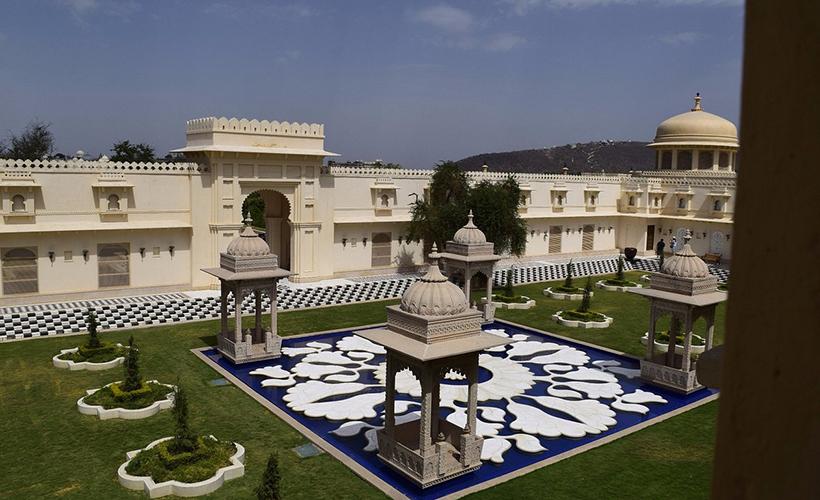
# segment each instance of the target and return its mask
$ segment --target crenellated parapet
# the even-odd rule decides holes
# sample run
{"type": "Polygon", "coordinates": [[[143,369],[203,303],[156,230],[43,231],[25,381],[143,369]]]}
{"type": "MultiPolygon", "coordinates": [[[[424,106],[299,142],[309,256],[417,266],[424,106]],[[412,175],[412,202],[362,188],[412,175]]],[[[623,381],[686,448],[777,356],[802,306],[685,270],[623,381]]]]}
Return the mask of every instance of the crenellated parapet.
{"type": "Polygon", "coordinates": [[[68,171],[89,172],[108,172],[112,171],[142,173],[170,173],[189,174],[202,172],[207,170],[205,166],[189,162],[176,162],[172,163],[160,162],[117,162],[109,161],[72,159],[68,160],[34,160],[0,159],[0,171],[12,172],[22,170],[30,172],[68,171]]]}
{"type": "Polygon", "coordinates": [[[186,130],[187,134],[193,134],[213,132],[238,133],[261,135],[324,138],[324,125],[316,123],[304,123],[281,121],[273,121],[241,118],[211,117],[188,120],[186,130]]]}

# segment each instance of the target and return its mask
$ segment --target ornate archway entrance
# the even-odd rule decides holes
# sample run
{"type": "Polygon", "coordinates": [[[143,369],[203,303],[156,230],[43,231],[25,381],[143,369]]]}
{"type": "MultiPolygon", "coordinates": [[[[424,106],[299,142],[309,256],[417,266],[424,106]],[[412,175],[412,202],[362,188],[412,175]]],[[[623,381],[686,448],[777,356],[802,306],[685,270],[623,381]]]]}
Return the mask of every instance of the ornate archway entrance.
{"type": "Polygon", "coordinates": [[[248,215],[253,219],[254,229],[265,231],[265,239],[270,247],[271,253],[278,255],[279,261],[279,266],[285,269],[291,269],[292,235],[290,203],[285,195],[278,191],[267,189],[260,189],[249,194],[244,201],[242,209],[243,216],[248,215]]]}

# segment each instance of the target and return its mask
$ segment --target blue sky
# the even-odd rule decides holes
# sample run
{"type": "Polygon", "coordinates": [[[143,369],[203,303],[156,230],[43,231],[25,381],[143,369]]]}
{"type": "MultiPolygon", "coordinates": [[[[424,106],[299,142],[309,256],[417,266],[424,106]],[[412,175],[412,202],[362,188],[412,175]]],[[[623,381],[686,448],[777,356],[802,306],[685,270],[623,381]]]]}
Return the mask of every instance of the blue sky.
{"type": "Polygon", "coordinates": [[[502,0],[437,2],[384,0],[291,1],[131,0],[5,0],[0,24],[0,136],[19,130],[34,117],[51,123],[59,151],[105,153],[115,141],[126,139],[153,144],[159,154],[184,144],[184,120],[211,115],[326,123],[326,149],[343,154],[343,160],[378,158],[424,169],[440,159],[457,159],[477,153],[541,147],[600,139],[651,140],[658,121],[689,108],[695,91],[704,94],[704,108],[737,122],[739,113],[743,12],[742,0],[502,0]]]}

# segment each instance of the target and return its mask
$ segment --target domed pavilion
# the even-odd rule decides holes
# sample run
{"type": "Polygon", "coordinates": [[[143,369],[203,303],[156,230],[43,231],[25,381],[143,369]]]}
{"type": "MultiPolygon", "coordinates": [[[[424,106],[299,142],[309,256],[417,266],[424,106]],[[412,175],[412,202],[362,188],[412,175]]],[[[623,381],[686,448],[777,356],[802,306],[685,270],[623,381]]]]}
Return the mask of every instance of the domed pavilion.
{"type": "Polygon", "coordinates": [[[219,279],[221,287],[220,306],[221,327],[218,339],[218,351],[235,364],[276,358],[281,355],[281,339],[277,334],[277,281],[291,275],[290,271],[278,267],[278,256],[271,253],[268,243],[258,236],[251,226],[251,219],[245,219],[245,224],[239,236],[230,242],[225,252],[220,253],[220,268],[203,269],[203,271],[219,279]],[[253,294],[255,322],[253,329],[242,330],[242,301],[249,294],[253,294]],[[266,292],[271,302],[270,316],[271,320],[271,327],[263,332],[262,323],[262,292],[266,292]],[[229,329],[228,312],[228,295],[233,293],[234,305],[234,329],[229,329]]]}
{"type": "Polygon", "coordinates": [[[446,273],[451,276],[455,271],[463,274],[464,282],[463,293],[469,299],[471,291],[471,279],[479,271],[487,277],[486,291],[487,301],[484,307],[484,321],[492,321],[494,317],[494,309],[492,299],[493,271],[496,263],[502,257],[494,253],[494,243],[488,242],[485,235],[473,222],[473,214],[471,209],[468,216],[468,222],[454,234],[453,239],[446,242],[446,251],[439,255],[444,261],[446,273]]]}
{"type": "Polygon", "coordinates": [[[717,290],[717,278],[711,274],[705,262],[693,252],[689,244],[691,233],[687,230],[682,249],[664,261],[659,273],[651,273],[650,288],[632,289],[628,291],[650,298],[650,317],[646,353],[641,362],[641,377],[650,383],[688,394],[703,387],[696,378],[696,363],[691,360],[693,325],[700,318],[704,318],[706,325],[705,351],[712,349],[716,306],[727,298],[727,293],[717,290]],[[668,347],[666,352],[655,352],[656,322],[664,315],[671,316],[668,347]],[[678,353],[676,338],[682,334],[682,351],[678,353]]]}
{"type": "Polygon", "coordinates": [[[386,348],[386,373],[385,426],[377,432],[378,457],[392,468],[424,488],[480,468],[483,439],[476,434],[476,418],[478,398],[478,358],[481,350],[509,343],[508,339],[481,331],[482,315],[478,310],[470,308],[464,292],[441,273],[438,264],[439,255],[435,245],[430,256],[432,262],[426,274],[405,292],[399,305],[387,307],[388,324],[385,329],[360,331],[356,333],[386,348]],[[440,382],[450,370],[466,378],[466,426],[462,428],[440,417],[440,382]],[[397,424],[395,416],[395,377],[402,370],[410,370],[421,386],[421,415],[419,419],[397,424]]]}
{"type": "Polygon", "coordinates": [[[731,121],[703,110],[700,93],[695,96],[695,105],[690,111],[670,117],[657,126],[655,140],[647,146],[657,151],[656,168],[660,170],[702,170],[735,171],[736,155],[739,146],[737,128],[731,121]]]}

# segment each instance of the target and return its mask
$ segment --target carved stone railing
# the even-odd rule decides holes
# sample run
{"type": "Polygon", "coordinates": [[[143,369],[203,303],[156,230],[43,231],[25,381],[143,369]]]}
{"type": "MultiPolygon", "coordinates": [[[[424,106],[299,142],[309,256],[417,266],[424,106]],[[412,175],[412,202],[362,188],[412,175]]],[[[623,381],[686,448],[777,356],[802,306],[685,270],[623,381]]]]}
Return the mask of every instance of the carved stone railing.
{"type": "Polygon", "coordinates": [[[188,174],[202,172],[206,170],[204,166],[190,162],[119,162],[92,160],[32,160],[0,159],[0,170],[7,169],[25,169],[30,172],[64,170],[95,172],[116,171],[140,173],[155,173],[153,172],[188,174]]]}

